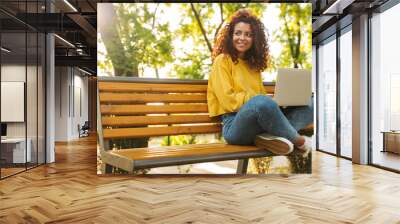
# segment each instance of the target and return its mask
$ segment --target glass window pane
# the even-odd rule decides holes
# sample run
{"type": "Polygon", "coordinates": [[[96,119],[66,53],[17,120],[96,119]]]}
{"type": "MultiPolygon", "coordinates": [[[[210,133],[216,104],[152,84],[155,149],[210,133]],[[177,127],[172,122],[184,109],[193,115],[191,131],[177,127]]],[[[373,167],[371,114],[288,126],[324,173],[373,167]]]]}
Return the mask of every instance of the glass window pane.
{"type": "Polygon", "coordinates": [[[32,167],[37,165],[37,111],[37,79],[38,69],[37,65],[38,61],[38,51],[37,47],[38,43],[38,37],[36,32],[30,32],[26,34],[28,39],[27,44],[28,51],[27,74],[27,83],[26,81],[27,89],[26,99],[27,103],[27,139],[29,146],[30,150],[28,162],[28,167],[32,167]]]}
{"type": "Polygon", "coordinates": [[[372,92],[371,106],[372,134],[372,163],[398,170],[400,170],[400,133],[396,134],[397,138],[387,135],[392,139],[384,139],[383,132],[389,132],[393,130],[400,130],[400,107],[399,103],[400,89],[400,69],[398,59],[398,52],[400,52],[400,45],[397,43],[400,38],[400,34],[397,29],[393,29],[400,20],[400,3],[384,12],[373,16],[371,20],[372,32],[372,53],[371,57],[372,61],[372,76],[371,80],[372,92]],[[391,150],[388,146],[393,144],[395,150],[391,150]]]}
{"type": "Polygon", "coordinates": [[[352,34],[351,30],[341,35],[340,40],[340,66],[341,70],[340,75],[340,109],[341,131],[341,155],[351,158],[352,156],[352,34]]]}
{"type": "MultiPolygon", "coordinates": [[[[0,163],[0,178],[8,176],[35,166],[39,163],[44,163],[45,159],[45,102],[45,71],[44,67],[45,63],[45,35],[4,13],[0,12],[0,16],[3,21],[0,25],[0,31],[1,57],[0,61],[1,69],[1,81],[2,105],[0,109],[3,115],[1,119],[2,123],[2,135],[0,163]],[[9,101],[7,106],[3,97],[9,101]],[[14,118],[6,117],[11,114],[14,118]],[[13,109],[10,107],[18,107],[18,109],[13,109]]],[[[39,19],[34,13],[43,13],[45,9],[45,0],[38,1],[1,1],[0,7],[18,16],[33,16],[27,19],[39,19]]]]}
{"type": "Polygon", "coordinates": [[[318,93],[319,97],[318,101],[318,143],[319,149],[327,152],[336,153],[336,44],[335,37],[333,37],[333,40],[319,46],[318,51],[318,93]]]}
{"type": "Polygon", "coordinates": [[[13,33],[9,32],[7,33],[3,32],[1,35],[1,48],[7,50],[1,50],[1,99],[1,121],[6,130],[2,135],[1,146],[1,168],[2,178],[25,170],[26,157],[30,158],[29,144],[26,144],[26,121],[24,115],[25,105],[24,101],[26,85],[26,32],[13,33]],[[25,149],[28,145],[28,150],[25,149]]]}

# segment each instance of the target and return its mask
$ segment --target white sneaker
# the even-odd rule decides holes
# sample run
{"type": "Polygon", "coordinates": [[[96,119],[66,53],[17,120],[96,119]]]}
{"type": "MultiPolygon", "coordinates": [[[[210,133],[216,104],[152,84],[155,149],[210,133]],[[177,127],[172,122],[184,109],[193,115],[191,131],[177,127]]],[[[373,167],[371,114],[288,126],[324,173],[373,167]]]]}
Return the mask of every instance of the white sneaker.
{"type": "Polygon", "coordinates": [[[305,140],[304,144],[301,146],[295,148],[299,149],[302,152],[304,157],[305,157],[309,154],[312,149],[312,140],[309,138],[305,136],[303,136],[305,140]]]}
{"type": "Polygon", "coordinates": [[[279,137],[267,134],[268,133],[262,133],[264,134],[257,135],[254,141],[255,145],[261,148],[266,149],[277,155],[286,155],[292,152],[294,147],[293,143],[286,139],[282,137],[279,137]]]}

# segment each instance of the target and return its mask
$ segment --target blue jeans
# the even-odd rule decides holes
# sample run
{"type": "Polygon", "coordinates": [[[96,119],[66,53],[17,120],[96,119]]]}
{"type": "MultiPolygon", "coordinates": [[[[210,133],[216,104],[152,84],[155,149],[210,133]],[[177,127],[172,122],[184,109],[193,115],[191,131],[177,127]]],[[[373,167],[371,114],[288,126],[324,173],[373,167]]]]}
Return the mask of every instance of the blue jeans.
{"type": "Polygon", "coordinates": [[[308,106],[301,106],[280,108],[275,101],[273,101],[271,97],[264,95],[258,95],[253,97],[246,103],[242,106],[238,112],[229,113],[222,115],[223,129],[223,135],[225,139],[229,144],[242,145],[253,145],[254,140],[256,135],[263,133],[267,133],[276,136],[284,137],[292,142],[299,136],[297,131],[307,126],[313,122],[313,99],[308,106]]]}

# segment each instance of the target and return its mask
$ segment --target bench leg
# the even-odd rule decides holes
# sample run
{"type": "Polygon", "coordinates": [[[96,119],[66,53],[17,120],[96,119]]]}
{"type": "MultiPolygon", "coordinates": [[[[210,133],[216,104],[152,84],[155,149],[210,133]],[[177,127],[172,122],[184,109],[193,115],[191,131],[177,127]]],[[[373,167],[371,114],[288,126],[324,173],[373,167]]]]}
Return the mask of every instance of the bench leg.
{"type": "Polygon", "coordinates": [[[102,175],[103,174],[111,174],[113,169],[113,166],[112,166],[108,164],[103,163],[101,166],[102,175]]]}
{"type": "Polygon", "coordinates": [[[238,160],[237,173],[238,174],[247,174],[248,159],[240,159],[242,160],[238,160]]]}

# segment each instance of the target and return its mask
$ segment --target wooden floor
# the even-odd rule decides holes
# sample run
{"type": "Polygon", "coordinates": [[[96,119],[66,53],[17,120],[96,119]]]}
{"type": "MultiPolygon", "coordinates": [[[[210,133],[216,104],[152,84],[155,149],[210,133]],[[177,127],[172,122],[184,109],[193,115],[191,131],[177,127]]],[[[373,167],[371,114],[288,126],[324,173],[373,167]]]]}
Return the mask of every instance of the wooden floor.
{"type": "Polygon", "coordinates": [[[66,145],[58,145],[56,152],[57,163],[40,167],[0,181],[0,223],[172,223],[381,223],[400,223],[400,175],[368,166],[352,165],[350,161],[340,159],[318,152],[313,155],[313,174],[282,176],[278,175],[237,177],[231,175],[222,177],[210,176],[191,176],[187,177],[167,176],[140,177],[118,176],[96,177],[96,145],[95,138],[85,138],[84,140],[66,145]]]}
{"type": "Polygon", "coordinates": [[[392,153],[393,152],[388,152],[374,151],[373,159],[373,163],[379,165],[393,169],[398,170],[400,170],[400,154],[392,153]]]}
{"type": "Polygon", "coordinates": [[[15,174],[19,172],[25,171],[26,169],[25,167],[21,168],[23,167],[2,167],[1,170],[1,178],[2,178],[15,174]]]}

